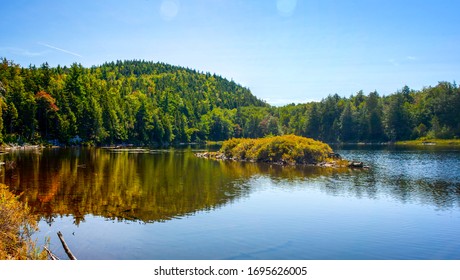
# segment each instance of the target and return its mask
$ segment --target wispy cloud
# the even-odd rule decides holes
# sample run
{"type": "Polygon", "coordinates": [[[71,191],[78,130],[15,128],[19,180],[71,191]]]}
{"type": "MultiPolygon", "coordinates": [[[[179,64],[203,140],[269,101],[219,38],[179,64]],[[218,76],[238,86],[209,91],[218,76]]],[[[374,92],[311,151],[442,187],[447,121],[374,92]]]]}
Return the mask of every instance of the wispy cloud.
{"type": "Polygon", "coordinates": [[[74,52],[60,48],[58,48],[58,47],[47,44],[46,43],[38,42],[38,44],[52,49],[57,50],[61,52],[65,53],[82,58],[83,58],[83,56],[74,52]]]}
{"type": "Polygon", "coordinates": [[[391,58],[393,59],[389,59],[388,62],[392,64],[394,66],[399,66],[399,62],[395,59],[391,58]]]}
{"type": "Polygon", "coordinates": [[[417,60],[417,57],[411,56],[407,56],[406,59],[409,60],[413,61],[417,60]]]}

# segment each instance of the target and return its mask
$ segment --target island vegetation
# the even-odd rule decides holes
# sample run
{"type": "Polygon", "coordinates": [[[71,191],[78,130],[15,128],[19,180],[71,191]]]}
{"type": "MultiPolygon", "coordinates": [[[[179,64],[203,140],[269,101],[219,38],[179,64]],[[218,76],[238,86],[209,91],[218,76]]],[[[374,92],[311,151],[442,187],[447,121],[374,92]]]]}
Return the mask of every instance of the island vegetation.
{"type": "Polygon", "coordinates": [[[285,136],[279,136],[256,139],[238,139],[234,138],[224,142],[221,151],[226,157],[241,160],[273,162],[278,162],[290,164],[312,164],[324,161],[330,157],[332,150],[329,145],[312,139],[293,135],[287,135],[285,136]]]}
{"type": "Polygon", "coordinates": [[[363,163],[350,162],[341,158],[340,155],[334,153],[332,149],[328,144],[309,138],[293,135],[287,135],[283,136],[275,136],[256,139],[238,138],[234,138],[224,141],[221,148],[218,152],[211,152],[197,153],[196,156],[201,157],[222,160],[245,161],[270,163],[284,165],[313,165],[331,167],[363,167],[363,163]]]}
{"type": "Polygon", "coordinates": [[[347,98],[334,94],[320,101],[274,107],[254,96],[249,89],[215,74],[205,73],[183,67],[137,60],[111,62],[88,68],[78,65],[50,67],[47,63],[37,66],[22,67],[4,58],[0,63],[0,143],[17,143],[74,145],[79,144],[100,145],[129,143],[135,145],[166,145],[190,142],[221,141],[233,138],[260,138],[270,135],[299,135],[329,143],[346,142],[382,143],[420,139],[454,139],[460,137],[460,90],[455,82],[440,82],[436,85],[414,90],[406,86],[389,96],[382,96],[376,91],[366,94],[361,90],[347,98]]]}

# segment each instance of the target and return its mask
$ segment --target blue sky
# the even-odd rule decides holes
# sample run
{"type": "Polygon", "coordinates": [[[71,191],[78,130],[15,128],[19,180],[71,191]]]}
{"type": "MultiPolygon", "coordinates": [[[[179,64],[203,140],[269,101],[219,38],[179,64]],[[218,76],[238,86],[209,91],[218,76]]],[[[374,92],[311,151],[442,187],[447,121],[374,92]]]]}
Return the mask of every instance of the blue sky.
{"type": "Polygon", "coordinates": [[[47,0],[2,0],[0,23],[0,56],[26,67],[31,64],[69,65],[74,62],[87,66],[99,65],[107,61],[134,59],[165,62],[221,75],[251,89],[256,96],[274,105],[320,100],[330,94],[349,96],[362,89],[366,93],[376,90],[382,95],[388,95],[407,85],[416,90],[425,86],[436,85],[438,81],[454,81],[460,77],[460,1],[427,0],[421,1],[388,0],[384,1],[271,0],[261,1],[237,0],[47,0]]]}

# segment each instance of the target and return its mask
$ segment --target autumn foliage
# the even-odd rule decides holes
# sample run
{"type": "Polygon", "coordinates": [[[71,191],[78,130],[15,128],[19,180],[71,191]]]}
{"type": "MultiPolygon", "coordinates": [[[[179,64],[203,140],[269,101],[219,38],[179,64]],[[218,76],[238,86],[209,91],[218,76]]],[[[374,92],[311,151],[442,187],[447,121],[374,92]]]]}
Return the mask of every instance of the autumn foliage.
{"type": "Polygon", "coordinates": [[[31,238],[33,231],[37,229],[37,224],[35,219],[29,215],[28,208],[22,204],[14,194],[9,191],[7,185],[0,184],[0,259],[46,259],[46,254],[37,249],[31,238]]]}
{"type": "Polygon", "coordinates": [[[45,108],[48,111],[53,111],[55,112],[59,110],[59,109],[55,103],[56,101],[52,96],[47,93],[43,91],[39,91],[35,96],[37,103],[42,104],[41,106],[45,108]]]}
{"type": "Polygon", "coordinates": [[[333,152],[329,145],[313,139],[292,135],[286,135],[284,136],[276,136],[256,139],[238,138],[231,139],[224,142],[220,151],[228,158],[232,158],[236,160],[244,160],[260,162],[273,162],[287,164],[314,164],[328,160],[328,156],[333,152]]]}

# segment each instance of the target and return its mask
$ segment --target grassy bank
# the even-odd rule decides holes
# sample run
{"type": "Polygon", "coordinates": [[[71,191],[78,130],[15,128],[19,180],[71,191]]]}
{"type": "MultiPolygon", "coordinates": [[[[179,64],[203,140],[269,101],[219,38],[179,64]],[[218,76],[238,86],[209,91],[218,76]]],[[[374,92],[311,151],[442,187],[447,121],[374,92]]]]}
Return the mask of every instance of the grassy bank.
{"type": "Polygon", "coordinates": [[[402,145],[401,146],[405,145],[409,146],[410,145],[415,146],[422,145],[426,145],[447,146],[460,146],[460,139],[418,139],[420,140],[400,141],[399,141],[394,144],[398,145],[402,145]]]}
{"type": "Polygon", "coordinates": [[[37,229],[37,223],[35,217],[31,216],[26,205],[22,204],[14,194],[9,191],[7,186],[3,184],[0,184],[0,260],[14,259],[18,260],[35,259],[47,259],[46,252],[45,252],[37,248],[34,242],[31,238],[31,234],[37,229]]]}

